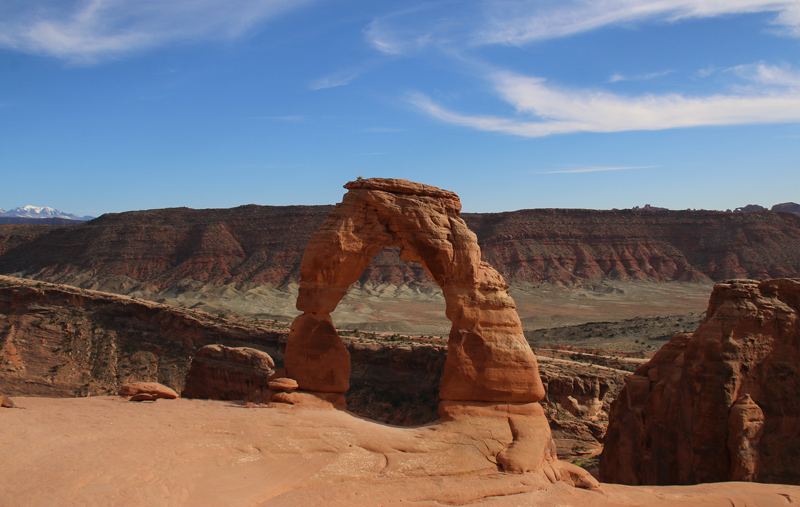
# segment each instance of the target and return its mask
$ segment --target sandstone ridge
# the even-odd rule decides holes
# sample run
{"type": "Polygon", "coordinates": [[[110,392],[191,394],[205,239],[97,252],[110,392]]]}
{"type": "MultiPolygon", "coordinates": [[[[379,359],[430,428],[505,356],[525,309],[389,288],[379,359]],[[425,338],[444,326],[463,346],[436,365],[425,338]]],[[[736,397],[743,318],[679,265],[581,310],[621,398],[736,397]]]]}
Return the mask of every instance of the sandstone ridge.
{"type": "Polygon", "coordinates": [[[766,281],[732,280],[717,283],[711,295],[705,319],[692,335],[678,334],[631,376],[612,405],[601,463],[602,481],[629,484],[690,484],[727,481],[752,481],[800,485],[800,438],[798,434],[800,377],[800,279],[775,279],[766,281]]]}
{"type": "MultiPolygon", "coordinates": [[[[108,214],[88,222],[69,226],[29,225],[0,225],[0,273],[22,275],[46,281],[155,299],[209,285],[234,285],[244,290],[259,283],[280,286],[299,282],[301,256],[312,233],[321,226],[332,206],[293,206],[277,207],[248,205],[235,208],[198,210],[178,208],[108,214]]],[[[499,213],[465,213],[460,216],[477,236],[484,257],[510,284],[546,282],[573,285],[598,279],[671,281],[719,280],[731,278],[800,277],[800,216],[783,212],[728,213],[712,211],[569,210],[536,209],[499,213]]],[[[434,283],[421,267],[402,262],[396,248],[389,247],[378,254],[359,281],[366,283],[400,285],[434,283]]]]}

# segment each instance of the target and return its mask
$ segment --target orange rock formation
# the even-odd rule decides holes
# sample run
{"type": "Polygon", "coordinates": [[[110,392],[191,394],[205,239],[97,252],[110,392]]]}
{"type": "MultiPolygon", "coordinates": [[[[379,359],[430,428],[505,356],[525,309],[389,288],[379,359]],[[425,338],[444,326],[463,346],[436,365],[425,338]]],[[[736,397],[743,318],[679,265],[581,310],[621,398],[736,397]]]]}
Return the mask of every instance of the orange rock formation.
{"type": "Polygon", "coordinates": [[[800,404],[797,400],[800,387],[800,279],[776,279],[767,281],[733,280],[716,284],[710,298],[706,318],[692,335],[677,335],[631,376],[613,404],[601,462],[601,480],[627,484],[689,484],[725,481],[754,481],[800,485],[800,404]]]}
{"type": "Polygon", "coordinates": [[[338,336],[329,317],[352,283],[356,282],[375,254],[385,246],[393,245],[401,248],[401,259],[420,263],[442,289],[446,302],[446,314],[452,324],[441,392],[441,399],[456,401],[535,402],[545,397],[535,357],[524,337],[521,324],[503,278],[490,266],[482,261],[477,239],[459,216],[461,208],[459,197],[452,192],[404,180],[374,178],[355,181],[344,185],[349,191],[310,240],[301,264],[301,278],[297,308],[305,313],[294,320],[287,345],[285,364],[289,376],[296,379],[301,389],[324,392],[345,392],[349,386],[349,355],[338,336]]]}
{"type": "Polygon", "coordinates": [[[444,401],[439,411],[445,421],[473,417],[476,409],[479,417],[508,418],[515,442],[497,458],[505,470],[521,472],[541,469],[551,440],[547,422],[537,402],[545,396],[535,357],[524,337],[520,321],[502,276],[482,260],[477,238],[460,218],[461,204],[456,193],[405,180],[375,178],[350,182],[345,186],[349,191],[311,238],[301,263],[301,280],[296,308],[304,313],[293,320],[284,361],[288,376],[297,380],[300,390],[341,394],[349,388],[350,358],[331,321],[330,314],[377,253],[385,246],[399,247],[401,259],[420,263],[442,289],[446,303],[446,315],[452,323],[440,394],[444,401]]]}
{"type": "Polygon", "coordinates": [[[169,399],[176,399],[180,396],[172,389],[157,382],[134,382],[123,385],[119,390],[119,396],[132,396],[132,401],[152,400],[160,398],[169,399]],[[146,396],[139,399],[133,399],[140,396],[146,396]]]}

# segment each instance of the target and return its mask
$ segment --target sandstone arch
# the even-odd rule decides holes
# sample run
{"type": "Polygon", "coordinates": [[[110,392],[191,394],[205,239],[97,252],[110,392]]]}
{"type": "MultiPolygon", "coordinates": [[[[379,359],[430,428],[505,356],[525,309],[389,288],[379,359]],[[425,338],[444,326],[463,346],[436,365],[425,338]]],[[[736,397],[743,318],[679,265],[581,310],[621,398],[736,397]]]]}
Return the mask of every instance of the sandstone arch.
{"type": "Polygon", "coordinates": [[[373,257],[385,246],[400,246],[402,260],[419,262],[442,289],[446,303],[446,315],[452,323],[440,397],[447,402],[482,402],[524,404],[540,401],[545,394],[538,372],[537,361],[524,336],[514,303],[500,274],[482,260],[477,239],[460,217],[461,203],[456,193],[406,180],[374,178],[346,183],[347,193],[310,240],[302,260],[297,309],[303,312],[292,324],[284,360],[288,375],[296,380],[302,390],[343,394],[349,387],[350,363],[348,354],[333,326],[330,315],[351,285],[358,279],[373,257]]]}

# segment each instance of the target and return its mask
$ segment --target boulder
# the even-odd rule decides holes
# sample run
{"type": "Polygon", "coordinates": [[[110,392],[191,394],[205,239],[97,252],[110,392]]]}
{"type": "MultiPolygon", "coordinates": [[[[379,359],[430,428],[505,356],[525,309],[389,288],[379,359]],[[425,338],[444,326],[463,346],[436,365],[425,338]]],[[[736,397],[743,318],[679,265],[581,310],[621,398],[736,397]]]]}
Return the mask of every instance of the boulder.
{"type": "Polygon", "coordinates": [[[168,399],[175,399],[179,397],[177,393],[173,389],[156,382],[134,382],[123,385],[119,390],[119,396],[126,396],[135,397],[139,395],[149,395],[153,399],[161,398],[168,399]]]}
{"type": "Polygon", "coordinates": [[[800,279],[775,279],[766,281],[730,280],[714,285],[705,319],[692,335],[677,335],[631,376],[612,405],[600,470],[602,481],[634,485],[690,484],[726,481],[754,481],[800,485],[800,326],[800,279]]]}
{"type": "Polygon", "coordinates": [[[5,408],[17,408],[15,404],[11,398],[7,396],[0,394],[0,407],[5,408]]]}
{"type": "Polygon", "coordinates": [[[254,399],[267,389],[267,384],[274,374],[274,361],[266,352],[246,347],[230,347],[214,343],[201,348],[196,352],[188,372],[182,396],[188,398],[231,400],[254,399]]]}

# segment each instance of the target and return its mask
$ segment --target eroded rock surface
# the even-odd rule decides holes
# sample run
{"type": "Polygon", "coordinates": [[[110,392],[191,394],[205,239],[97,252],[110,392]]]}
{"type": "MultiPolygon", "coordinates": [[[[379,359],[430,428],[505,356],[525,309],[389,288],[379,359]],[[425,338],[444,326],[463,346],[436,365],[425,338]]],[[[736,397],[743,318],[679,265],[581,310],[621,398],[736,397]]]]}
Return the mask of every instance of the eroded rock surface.
{"type": "Polygon", "coordinates": [[[710,298],[706,318],[692,335],[678,334],[631,376],[613,404],[601,462],[601,480],[629,484],[689,484],[737,480],[792,484],[800,484],[800,322],[800,279],[776,279],[766,281],[732,280],[716,284],[710,298]]]}
{"type": "Polygon", "coordinates": [[[157,382],[134,382],[123,385],[119,390],[119,396],[129,396],[133,398],[140,397],[139,399],[134,399],[133,401],[153,400],[161,398],[166,399],[176,399],[180,396],[172,389],[157,382]]]}
{"type": "Polygon", "coordinates": [[[201,347],[196,353],[189,370],[182,396],[190,398],[233,400],[250,399],[267,389],[268,383],[274,374],[274,360],[265,352],[247,347],[229,347],[218,343],[201,347]]]}
{"type": "Polygon", "coordinates": [[[421,263],[444,292],[447,317],[452,323],[440,396],[445,401],[537,402],[545,396],[535,357],[523,335],[521,324],[503,278],[490,266],[482,261],[477,239],[460,217],[461,206],[458,196],[452,192],[404,180],[376,178],[351,182],[345,186],[349,191],[310,240],[301,264],[301,277],[297,308],[304,313],[293,322],[286,351],[285,364],[289,376],[296,379],[301,389],[325,392],[345,392],[349,386],[349,357],[327,315],[334,310],[351,284],[357,281],[374,256],[385,246],[399,246],[401,259],[421,263]]]}
{"type": "Polygon", "coordinates": [[[0,276],[0,391],[9,396],[41,396],[54,397],[117,394],[122,385],[135,381],[158,382],[179,392],[183,390],[191,359],[197,349],[214,342],[234,346],[243,345],[268,351],[277,359],[283,358],[280,350],[287,334],[252,322],[246,325],[199,312],[117,295],[34,281],[0,276]]]}
{"type": "Polygon", "coordinates": [[[113,397],[62,399],[36,397],[17,400],[27,410],[2,410],[0,414],[3,436],[0,446],[0,461],[4,466],[0,481],[0,503],[17,506],[63,505],[98,506],[129,506],[156,505],[212,507],[223,505],[278,507],[284,506],[369,507],[384,505],[504,507],[537,506],[645,507],[686,506],[723,507],[739,506],[780,507],[800,503],[800,487],[746,483],[709,484],[687,487],[634,487],[605,484],[600,489],[588,490],[569,487],[573,475],[568,466],[545,469],[557,480],[556,472],[566,481],[553,484],[545,474],[500,474],[491,459],[514,439],[506,420],[484,427],[479,440],[459,433],[453,422],[444,427],[399,428],[368,421],[341,411],[289,407],[245,410],[228,402],[181,399],[144,406],[113,397]]]}

